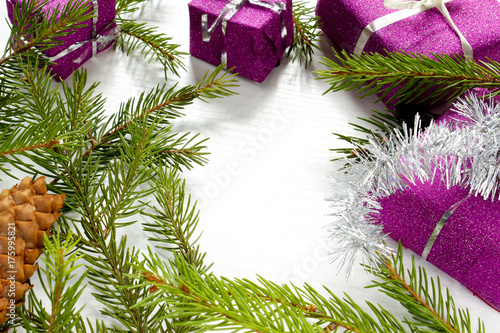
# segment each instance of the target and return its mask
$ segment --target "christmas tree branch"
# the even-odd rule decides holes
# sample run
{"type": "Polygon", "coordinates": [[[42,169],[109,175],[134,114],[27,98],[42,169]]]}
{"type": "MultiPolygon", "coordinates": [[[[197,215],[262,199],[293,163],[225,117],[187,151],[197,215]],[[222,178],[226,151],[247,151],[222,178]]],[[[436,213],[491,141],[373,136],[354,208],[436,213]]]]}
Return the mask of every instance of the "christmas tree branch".
{"type": "MultiPolygon", "coordinates": [[[[181,165],[185,166],[189,169],[193,167],[191,161],[199,165],[202,165],[208,161],[204,156],[208,154],[207,152],[203,152],[202,150],[208,147],[200,145],[207,140],[203,140],[199,142],[190,147],[187,146],[190,142],[198,136],[194,136],[196,137],[190,139],[184,144],[182,148],[172,148],[166,149],[159,154],[162,155],[166,155],[165,159],[171,166],[176,167],[181,165]]],[[[182,140],[185,136],[181,137],[182,140]]]]}
{"type": "Polygon", "coordinates": [[[207,271],[209,267],[203,267],[204,254],[200,253],[199,246],[196,245],[198,238],[193,238],[199,219],[199,213],[196,207],[196,203],[192,203],[191,196],[186,195],[185,190],[185,183],[181,180],[175,167],[160,166],[157,170],[157,175],[151,186],[156,188],[155,197],[160,207],[159,208],[150,206],[154,213],[144,212],[145,215],[151,218],[151,222],[144,223],[143,227],[146,232],[151,232],[155,235],[148,238],[157,244],[158,248],[173,252],[182,256],[189,264],[202,270],[207,271]]]}
{"type": "Polygon", "coordinates": [[[130,124],[144,117],[163,117],[167,120],[182,115],[179,110],[192,103],[196,99],[205,100],[209,98],[218,98],[235,94],[229,88],[236,86],[234,75],[225,73],[223,75],[219,75],[223,67],[221,65],[210,74],[205,74],[199,84],[195,86],[187,86],[176,91],[175,86],[169,89],[164,86],[155,88],[148,94],[143,93],[137,101],[133,98],[126,103],[122,104],[119,114],[113,124],[113,129],[101,135],[99,140],[88,149],[84,154],[84,156],[115,139],[118,134],[124,132],[130,124]]]}
{"type": "Polygon", "coordinates": [[[45,148],[49,149],[56,145],[57,145],[61,142],[58,140],[52,140],[50,141],[45,143],[37,144],[26,147],[19,148],[17,149],[12,149],[9,151],[0,152],[0,156],[3,156],[18,153],[36,149],[45,148]]]}
{"type": "MultiPolygon", "coordinates": [[[[147,290],[133,290],[123,287],[136,286],[138,282],[134,278],[130,278],[128,275],[135,272],[129,268],[127,263],[137,257],[140,253],[135,248],[127,249],[125,237],[118,244],[116,244],[112,238],[108,245],[102,245],[100,250],[102,257],[93,256],[88,258],[90,266],[90,271],[89,276],[91,280],[91,284],[97,292],[94,295],[98,301],[104,305],[103,314],[117,320],[128,330],[132,330],[136,332],[149,332],[148,325],[148,316],[154,316],[154,312],[148,312],[143,309],[133,308],[133,305],[142,299],[147,294],[147,290]]],[[[155,327],[149,327],[151,329],[155,327]]]]}
{"type": "Polygon", "coordinates": [[[147,59],[151,60],[155,59],[163,65],[165,78],[167,80],[167,69],[179,77],[178,68],[185,69],[180,57],[187,54],[178,50],[180,45],[171,43],[172,37],[167,37],[161,33],[156,32],[157,28],[153,28],[147,27],[145,23],[138,23],[133,20],[127,20],[118,18],[118,22],[120,26],[121,37],[117,39],[117,47],[122,50],[128,55],[137,50],[147,59]]]}
{"type": "Polygon", "coordinates": [[[34,293],[30,293],[28,299],[28,304],[25,310],[20,312],[23,322],[23,327],[29,332],[73,332],[74,328],[80,320],[80,313],[83,308],[76,310],[76,304],[84,289],[81,284],[88,273],[78,274],[75,271],[82,266],[75,263],[84,256],[77,254],[76,248],[78,244],[78,240],[73,240],[71,236],[62,240],[58,231],[50,242],[46,235],[45,238],[45,254],[42,258],[47,267],[41,269],[43,274],[39,274],[41,285],[51,303],[51,308],[50,313],[46,311],[41,302],[34,293]],[[74,280],[78,275],[78,279],[74,280]]]}
{"type": "Polygon", "coordinates": [[[448,331],[454,332],[458,332],[447,322],[436,313],[429,304],[428,304],[418,295],[416,291],[411,288],[400,275],[399,275],[390,262],[386,262],[386,266],[391,278],[396,280],[406,292],[425,308],[438,320],[445,326],[448,331]]]}
{"type": "MultiPolygon", "coordinates": [[[[421,332],[420,327],[426,327],[435,332],[471,332],[469,311],[457,310],[448,292],[443,300],[439,279],[436,284],[433,279],[428,280],[425,270],[421,267],[416,270],[414,262],[409,274],[409,284],[405,279],[402,261],[402,247],[391,261],[380,262],[380,269],[366,268],[379,279],[372,287],[376,287],[405,306],[413,316],[413,321],[406,319],[401,323],[390,312],[367,301],[367,304],[374,314],[369,314],[347,295],[345,299],[340,299],[328,290],[329,300],[309,285],[302,289],[285,285],[281,286],[259,277],[259,284],[246,280],[217,278],[211,274],[197,270],[179,257],[172,263],[175,270],[169,265],[162,262],[158,256],[151,251],[145,262],[136,262],[134,266],[146,284],[151,287],[151,295],[135,306],[141,307],[151,303],[164,302],[170,304],[172,312],[169,318],[186,318],[182,325],[189,325],[203,329],[221,328],[259,332],[324,332],[335,331],[339,328],[354,332],[421,332]]],[[[479,332],[484,332],[484,325],[480,325],[479,332]]]]}
{"type": "Polygon", "coordinates": [[[321,33],[319,19],[320,18],[314,15],[315,9],[314,7],[307,7],[308,2],[300,1],[294,1],[293,6],[294,41],[287,51],[287,57],[294,53],[293,60],[294,62],[297,58],[301,64],[304,63],[306,69],[311,62],[314,49],[319,49],[315,43],[319,41],[319,37],[321,33]]]}
{"type": "MultiPolygon", "coordinates": [[[[447,332],[451,333],[466,332],[472,332],[470,316],[468,310],[457,309],[448,289],[444,296],[439,278],[435,280],[432,278],[429,279],[425,270],[423,267],[417,267],[413,257],[411,268],[407,270],[403,263],[403,250],[400,243],[397,254],[394,254],[391,261],[383,260],[377,268],[366,267],[368,271],[378,277],[380,281],[374,281],[371,287],[375,287],[379,289],[390,297],[399,301],[409,312],[413,316],[412,320],[406,320],[407,323],[419,327],[426,327],[431,330],[437,332],[447,332]],[[407,271],[407,279],[405,276],[405,271],[407,271]]],[[[479,319],[479,325],[478,332],[485,332],[484,325],[479,319]]]]}
{"type": "Polygon", "coordinates": [[[140,8],[136,6],[140,5],[139,4],[147,2],[149,0],[116,0],[116,12],[119,17],[124,14],[131,13],[136,11],[140,8]]]}
{"type": "Polygon", "coordinates": [[[327,332],[342,328],[355,332],[405,332],[403,324],[399,322],[386,310],[372,306],[378,320],[372,317],[347,296],[343,300],[326,290],[331,298],[327,299],[310,286],[306,285],[304,289],[287,285],[279,285],[259,277],[259,284],[246,280],[218,278],[211,274],[199,271],[180,257],[170,264],[163,263],[156,254],[151,252],[144,263],[136,261],[134,267],[143,273],[139,277],[152,288],[151,295],[135,306],[140,307],[163,302],[170,305],[171,312],[167,318],[185,318],[181,325],[189,325],[201,329],[208,330],[216,328],[260,332],[327,332]]]}
{"type": "MultiPolygon", "coordinates": [[[[131,138],[127,141],[122,137],[122,154],[120,158],[115,160],[99,178],[95,180],[93,175],[98,173],[98,167],[96,162],[92,172],[83,172],[79,178],[74,179],[72,186],[82,191],[79,200],[74,200],[75,204],[90,203],[89,211],[79,209],[82,216],[82,221],[81,225],[87,238],[99,244],[86,254],[86,258],[90,265],[90,272],[89,276],[96,291],[94,295],[98,301],[104,304],[103,314],[116,319],[127,329],[139,332],[146,332],[154,328],[149,322],[151,316],[155,316],[162,308],[154,306],[144,310],[131,308],[147,291],[129,291],[125,286],[135,285],[134,280],[126,276],[128,272],[128,262],[139,255],[138,251],[134,249],[128,250],[125,237],[118,244],[116,240],[116,227],[128,225],[134,222],[127,222],[117,223],[118,219],[130,217],[136,214],[140,208],[139,200],[150,194],[153,188],[142,189],[141,184],[147,183],[153,173],[151,166],[154,161],[155,151],[163,146],[161,142],[156,140],[158,131],[150,130],[145,130],[145,120],[136,124],[131,124],[129,131],[131,138]]],[[[89,156],[87,162],[91,164],[96,161],[89,156]]],[[[67,184],[69,174],[62,179],[67,184]]],[[[82,170],[80,166],[74,170],[82,170]]]]}
{"type": "Polygon", "coordinates": [[[353,146],[346,148],[341,148],[329,149],[343,156],[333,159],[335,160],[339,160],[345,157],[348,158],[355,158],[359,159],[360,154],[366,157],[369,157],[369,151],[362,147],[369,144],[368,137],[378,137],[380,141],[384,141],[383,137],[386,135],[390,135],[391,130],[402,128],[402,124],[406,119],[397,117],[395,112],[388,110],[386,112],[382,112],[375,110],[371,110],[372,114],[368,118],[358,117],[364,124],[347,123],[357,131],[365,135],[357,137],[353,136],[347,136],[337,133],[333,133],[337,138],[348,143],[353,146]]]}
{"type": "Polygon", "coordinates": [[[48,17],[41,12],[41,9],[48,1],[43,1],[39,3],[34,2],[24,1],[14,7],[13,13],[14,17],[14,22],[12,28],[10,43],[6,48],[13,50],[0,60],[0,68],[14,58],[26,53],[35,47],[40,51],[50,48],[61,43],[59,38],[70,33],[78,28],[85,21],[91,19],[93,13],[88,13],[89,4],[82,0],[75,0],[67,3],[66,5],[59,7],[53,11],[58,15],[52,15],[48,17]],[[38,21],[39,15],[44,15],[46,19],[38,21]],[[30,36],[29,40],[25,40],[26,36],[30,36]]]}
{"type": "MultiPolygon", "coordinates": [[[[325,80],[331,87],[326,91],[350,90],[354,89],[363,94],[362,97],[376,93],[381,95],[380,99],[385,96],[389,96],[389,100],[396,99],[406,102],[419,101],[417,102],[432,101],[445,98],[450,100],[460,95],[470,88],[479,87],[494,89],[500,87],[500,63],[490,60],[486,62],[477,62],[469,58],[434,54],[432,58],[417,54],[392,52],[385,55],[377,54],[347,54],[344,50],[341,54],[337,54],[335,61],[324,57],[322,63],[330,69],[316,71],[320,79],[325,80]],[[392,91],[397,87],[398,91],[392,91]]],[[[492,90],[492,95],[500,94],[500,90],[492,90]]]]}

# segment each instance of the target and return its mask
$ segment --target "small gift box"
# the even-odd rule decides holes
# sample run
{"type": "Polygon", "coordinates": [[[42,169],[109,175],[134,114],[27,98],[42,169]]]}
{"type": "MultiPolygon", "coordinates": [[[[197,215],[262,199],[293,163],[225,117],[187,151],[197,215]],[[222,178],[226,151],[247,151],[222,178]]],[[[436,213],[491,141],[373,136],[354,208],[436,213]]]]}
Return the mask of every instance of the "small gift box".
{"type": "MultiPolygon", "coordinates": [[[[500,61],[500,2],[496,0],[447,0],[435,1],[427,0],[417,1],[381,0],[318,0],[316,13],[321,19],[323,31],[336,47],[345,50],[349,53],[373,52],[377,53],[390,52],[401,52],[418,53],[432,57],[432,53],[452,55],[459,54],[479,60],[490,59],[500,61]]],[[[391,101],[392,106],[398,101],[391,101]]]]}
{"type": "Polygon", "coordinates": [[[497,100],[484,97],[485,92],[479,89],[466,95],[438,120],[422,131],[417,121],[413,134],[409,129],[386,136],[370,138],[370,144],[363,147],[367,153],[359,156],[359,161],[350,163],[346,180],[339,178],[339,187],[347,189],[341,201],[348,209],[340,213],[331,229],[332,236],[340,245],[332,244],[332,253],[345,255],[346,245],[370,258],[378,258],[378,253],[388,250],[379,242],[382,236],[376,228],[380,227],[384,232],[448,274],[496,309],[500,310],[500,166],[497,159],[500,148],[500,105],[497,100]]]}
{"type": "MultiPolygon", "coordinates": [[[[118,30],[115,20],[116,13],[115,4],[115,0],[87,0],[83,5],[89,6],[89,12],[93,12],[94,16],[93,18],[83,22],[84,26],[61,38],[62,44],[44,51],[45,56],[53,63],[48,66],[48,68],[54,76],[57,81],[64,80],[88,60],[93,56],[107,49],[112,45],[117,34],[118,30]]],[[[70,0],[52,0],[42,7],[42,16],[39,20],[45,20],[52,15],[59,15],[60,10],[63,6],[67,5],[70,0]]],[[[19,3],[26,0],[7,0],[7,7],[10,20],[14,24],[13,10],[19,3]]]]}
{"type": "Polygon", "coordinates": [[[274,67],[278,66],[283,57],[284,51],[293,41],[292,0],[193,0],[189,3],[190,23],[190,53],[194,56],[215,65],[225,62],[227,68],[234,68],[233,71],[254,81],[261,82],[268,76],[274,67]]]}

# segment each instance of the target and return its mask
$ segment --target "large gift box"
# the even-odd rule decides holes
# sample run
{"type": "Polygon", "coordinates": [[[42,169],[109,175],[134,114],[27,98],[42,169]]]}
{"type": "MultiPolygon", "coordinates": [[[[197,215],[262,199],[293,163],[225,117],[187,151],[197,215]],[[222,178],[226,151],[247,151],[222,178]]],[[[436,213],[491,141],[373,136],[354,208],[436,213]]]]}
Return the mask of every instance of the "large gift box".
{"type": "Polygon", "coordinates": [[[384,231],[390,235],[393,239],[400,240],[404,246],[423,256],[428,261],[447,273],[498,310],[500,310],[500,204],[498,200],[491,201],[479,196],[469,195],[469,189],[458,186],[447,188],[445,183],[434,178],[434,181],[418,182],[410,185],[404,190],[382,199],[379,219],[384,231]],[[435,229],[442,227],[439,231],[435,229]]]}
{"type": "Polygon", "coordinates": [[[487,89],[474,89],[465,95],[436,121],[424,129],[417,116],[413,127],[368,136],[369,143],[358,147],[365,153],[357,155],[358,159],[348,159],[346,169],[333,178],[337,183],[331,199],[339,210],[329,229],[331,242],[328,247],[334,259],[338,259],[350,269],[360,254],[364,263],[379,263],[381,255],[386,255],[392,251],[382,240],[388,235],[448,274],[496,309],[500,311],[500,166],[498,153],[500,149],[500,98],[491,98],[487,89]]]}
{"type": "Polygon", "coordinates": [[[292,0],[286,0],[193,0],[189,3],[190,23],[190,53],[194,56],[215,65],[225,62],[227,68],[234,68],[234,72],[258,82],[262,82],[279,63],[283,57],[285,49],[293,43],[292,0]]]}
{"type": "Polygon", "coordinates": [[[412,52],[430,56],[434,53],[451,55],[456,54],[471,56],[476,60],[500,60],[500,2],[496,0],[450,0],[436,1],[424,0],[420,1],[414,0],[405,1],[393,0],[318,0],[316,11],[322,22],[322,30],[335,46],[350,53],[373,52],[379,53],[390,52],[412,52]]]}
{"type": "MultiPolygon", "coordinates": [[[[117,33],[117,26],[115,20],[116,13],[115,4],[115,0],[88,0],[82,4],[89,7],[88,12],[93,12],[94,18],[88,20],[83,22],[82,27],[61,38],[62,44],[56,46],[44,51],[45,56],[52,62],[48,67],[56,80],[64,80],[73,72],[93,56],[109,48],[113,43],[117,33]]],[[[60,9],[72,0],[51,0],[41,8],[41,17],[35,19],[45,20],[52,15],[60,15],[60,9]]],[[[21,2],[26,0],[7,0],[7,6],[9,17],[12,23],[15,24],[13,12],[15,7],[21,2]]]]}
{"type": "MultiPolygon", "coordinates": [[[[495,139],[484,131],[498,131],[498,122],[492,119],[500,119],[500,105],[497,98],[489,100],[485,89],[475,89],[463,97],[461,102],[444,113],[437,121],[438,125],[450,128],[452,137],[456,131],[462,131],[463,140],[467,141],[467,130],[475,126],[470,136],[475,136],[478,131],[484,132],[486,139],[471,140],[464,144],[477,145],[476,150],[480,153],[473,157],[465,152],[462,168],[463,178],[471,178],[460,185],[446,186],[452,176],[442,174],[445,170],[450,171],[449,167],[436,170],[434,177],[426,181],[417,180],[413,183],[407,180],[407,187],[388,196],[380,199],[381,208],[377,219],[385,232],[451,276],[495,308],[500,311],[500,205],[498,183],[498,175],[494,175],[494,168],[489,154],[485,163],[478,161],[482,153],[488,154],[493,153],[488,151],[495,139]],[[464,184],[470,183],[475,184],[484,183],[474,190],[464,184]],[[465,105],[467,110],[462,110],[465,105]]],[[[457,152],[447,158],[460,159],[462,154],[457,146],[457,152]]]]}

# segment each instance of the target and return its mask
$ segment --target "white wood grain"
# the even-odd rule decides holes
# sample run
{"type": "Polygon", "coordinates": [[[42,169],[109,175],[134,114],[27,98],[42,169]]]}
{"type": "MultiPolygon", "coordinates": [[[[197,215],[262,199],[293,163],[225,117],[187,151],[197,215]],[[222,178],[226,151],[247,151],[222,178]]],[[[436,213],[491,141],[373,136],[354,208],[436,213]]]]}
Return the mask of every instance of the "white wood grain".
{"type": "MultiPolygon", "coordinates": [[[[186,116],[175,122],[174,128],[181,132],[201,133],[201,137],[208,137],[209,164],[185,173],[188,189],[199,202],[202,209],[199,229],[204,232],[200,240],[202,249],[207,252],[207,262],[214,262],[213,271],[219,275],[255,279],[256,273],[278,282],[309,283],[317,287],[324,285],[339,294],[346,292],[356,300],[368,300],[385,305],[400,317],[406,314],[390,299],[371,289],[363,289],[372,279],[356,266],[353,278],[347,281],[335,265],[331,265],[324,252],[325,227],[331,219],[327,216],[331,211],[325,199],[330,193],[329,177],[337,167],[330,160],[334,156],[328,149],[343,146],[331,133],[354,134],[347,122],[356,122],[357,116],[367,116],[372,108],[383,109],[382,105],[374,103],[374,98],[358,99],[353,92],[341,92],[322,95],[327,88],[326,84],[316,79],[311,70],[322,68],[316,56],[312,66],[306,70],[286,59],[261,85],[240,77],[237,96],[213,101],[209,104],[197,102],[185,109],[186,116]]],[[[115,113],[120,102],[164,82],[162,69],[157,63],[146,64],[140,56],[129,57],[111,49],[85,64],[90,81],[102,81],[99,89],[107,99],[107,114],[115,113]]],[[[173,38],[185,52],[189,51],[189,20],[186,0],[162,1],[152,0],[138,16],[173,38]]],[[[498,325],[499,314],[443,273],[440,273],[444,285],[450,288],[459,306],[468,306],[474,319],[479,315],[486,322],[487,332],[500,332],[498,325]]],[[[171,75],[167,84],[195,84],[207,70],[212,70],[214,66],[187,55],[184,60],[188,71],[181,73],[181,79],[171,75]]],[[[136,225],[123,231],[135,237],[129,237],[130,242],[144,248],[148,245],[146,237],[136,225]]],[[[88,296],[81,299],[87,304],[83,315],[99,319],[101,305],[88,296]]],[[[8,37],[7,23],[0,21],[0,45],[4,45],[8,37]]],[[[423,263],[433,275],[440,272],[431,265],[423,263]]],[[[321,47],[325,54],[330,54],[328,44],[322,42],[321,47]]],[[[0,17],[6,17],[6,10],[4,4],[0,8],[0,17]]],[[[35,277],[35,292],[43,293],[35,277]]],[[[2,176],[6,187],[15,182],[2,176]]]]}

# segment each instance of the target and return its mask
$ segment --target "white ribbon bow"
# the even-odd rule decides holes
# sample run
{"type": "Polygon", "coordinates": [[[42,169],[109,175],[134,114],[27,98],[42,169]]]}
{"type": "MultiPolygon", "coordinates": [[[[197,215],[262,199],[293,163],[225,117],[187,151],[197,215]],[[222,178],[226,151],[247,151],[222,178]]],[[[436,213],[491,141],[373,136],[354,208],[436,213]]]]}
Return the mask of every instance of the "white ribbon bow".
{"type": "Polygon", "coordinates": [[[373,21],[365,27],[361,34],[355,47],[354,52],[358,53],[362,52],[371,35],[376,31],[394,23],[412,16],[432,8],[437,8],[448,21],[453,29],[457,34],[460,39],[463,52],[465,57],[473,58],[473,51],[471,46],[454,23],[449,13],[445,4],[454,0],[421,0],[411,1],[389,0],[384,0],[384,6],[389,9],[401,9],[398,11],[381,17],[373,21]]]}

